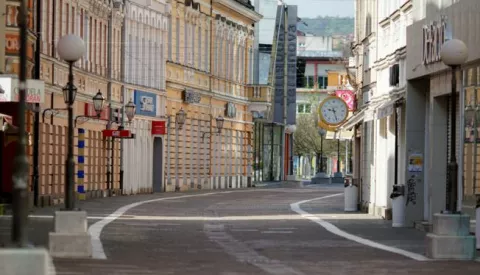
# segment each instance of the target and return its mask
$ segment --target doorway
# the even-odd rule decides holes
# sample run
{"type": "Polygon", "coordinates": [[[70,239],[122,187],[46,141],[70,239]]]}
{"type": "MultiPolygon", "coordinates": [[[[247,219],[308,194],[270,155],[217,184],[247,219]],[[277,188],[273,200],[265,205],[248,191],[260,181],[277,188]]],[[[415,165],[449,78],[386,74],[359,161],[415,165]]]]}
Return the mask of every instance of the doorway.
{"type": "Polygon", "coordinates": [[[158,137],[155,137],[154,140],[153,161],[153,191],[156,192],[164,192],[163,183],[163,142],[162,138],[158,137]]]}

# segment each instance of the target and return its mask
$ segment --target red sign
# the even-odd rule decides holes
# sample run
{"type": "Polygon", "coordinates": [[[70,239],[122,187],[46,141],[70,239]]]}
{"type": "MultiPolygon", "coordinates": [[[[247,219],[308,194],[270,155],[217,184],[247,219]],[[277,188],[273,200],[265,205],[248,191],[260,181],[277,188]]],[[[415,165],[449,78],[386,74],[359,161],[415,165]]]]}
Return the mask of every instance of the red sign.
{"type": "Polygon", "coordinates": [[[104,138],[106,137],[123,138],[130,138],[131,136],[131,132],[128,130],[103,130],[102,133],[104,138]]]}
{"type": "Polygon", "coordinates": [[[151,131],[152,135],[165,135],[166,133],[166,122],[164,121],[152,121],[152,127],[151,131]]]}
{"type": "MultiPolygon", "coordinates": [[[[85,103],[84,110],[84,115],[89,117],[96,116],[97,116],[97,114],[94,108],[94,105],[90,103],[85,103]]],[[[100,116],[101,119],[108,120],[109,118],[109,108],[107,107],[108,108],[104,108],[101,113],[100,116]]]]}

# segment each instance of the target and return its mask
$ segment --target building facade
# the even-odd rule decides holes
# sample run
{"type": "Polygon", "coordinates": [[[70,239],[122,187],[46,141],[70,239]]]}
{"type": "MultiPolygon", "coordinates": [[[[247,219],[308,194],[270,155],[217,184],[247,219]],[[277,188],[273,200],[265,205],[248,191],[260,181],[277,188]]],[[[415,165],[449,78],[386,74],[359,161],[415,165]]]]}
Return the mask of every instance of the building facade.
{"type": "MultiPolygon", "coordinates": [[[[370,170],[370,182],[374,184],[374,188],[369,188],[369,194],[362,193],[364,205],[368,202],[368,212],[386,218],[390,217],[391,205],[390,194],[394,184],[404,184],[405,178],[401,171],[405,171],[405,166],[401,160],[405,158],[404,154],[405,142],[405,129],[404,125],[405,107],[403,103],[406,87],[405,73],[406,45],[406,26],[411,23],[412,13],[412,1],[395,1],[391,2],[379,1],[376,10],[377,25],[376,42],[376,56],[371,56],[363,59],[374,65],[371,73],[376,75],[376,89],[368,95],[369,109],[362,115],[370,120],[366,129],[371,126],[372,131],[362,132],[363,136],[370,134],[374,141],[370,151],[371,159],[371,166],[375,171],[370,170]]],[[[365,174],[369,171],[368,166],[361,169],[365,174]]]]}
{"type": "Polygon", "coordinates": [[[85,191],[87,197],[102,196],[114,192],[118,193],[121,187],[120,164],[120,145],[118,141],[109,143],[102,135],[102,130],[113,127],[107,120],[113,120],[113,113],[120,109],[123,102],[121,76],[121,63],[123,11],[123,5],[102,1],[66,1],[48,0],[42,1],[41,10],[41,63],[40,77],[45,83],[45,102],[41,105],[40,138],[39,183],[41,204],[53,204],[61,202],[63,196],[65,152],[67,116],[64,110],[65,104],[62,89],[67,84],[68,72],[68,64],[59,58],[55,45],[61,37],[68,34],[76,34],[84,40],[86,47],[85,56],[74,64],[74,84],[78,88],[74,105],[75,129],[77,145],[80,131],[84,132],[84,144],[83,155],[76,148],[75,153],[78,173],[75,178],[79,192],[85,191]],[[92,98],[99,91],[106,99],[105,109],[100,113],[100,120],[93,118],[96,114],[93,108],[92,98]]]}
{"type": "Polygon", "coordinates": [[[480,207],[479,195],[480,191],[477,174],[478,168],[478,159],[476,155],[478,140],[478,117],[477,113],[478,100],[477,89],[479,81],[478,75],[480,55],[476,50],[476,42],[480,36],[475,20],[479,20],[479,11],[478,2],[473,0],[457,1],[424,1],[414,1],[413,23],[407,28],[407,45],[406,76],[407,80],[406,123],[406,154],[417,153],[423,160],[421,171],[405,171],[405,177],[415,179],[407,184],[406,206],[406,221],[408,226],[422,220],[431,223],[433,214],[440,212],[446,208],[447,166],[449,159],[451,116],[450,99],[452,73],[450,69],[444,65],[439,55],[441,47],[447,40],[453,38],[462,40],[468,46],[468,61],[456,72],[457,86],[456,140],[455,149],[459,165],[458,182],[458,209],[475,218],[475,208],[480,207]],[[430,36],[434,32],[439,34],[436,44],[431,42],[430,36]]]}
{"type": "Polygon", "coordinates": [[[252,115],[249,109],[248,83],[251,83],[253,76],[253,25],[261,19],[261,15],[255,12],[249,1],[238,0],[186,1],[171,1],[169,24],[166,76],[167,107],[166,116],[171,118],[167,134],[166,191],[176,190],[230,188],[246,187],[251,179],[249,175],[250,171],[252,138],[252,115]],[[176,115],[181,110],[186,111],[187,118],[184,125],[177,123],[176,115]],[[219,117],[224,117],[223,129],[219,132],[216,122],[219,117]]]}
{"type": "Polygon", "coordinates": [[[123,95],[125,102],[131,99],[136,105],[135,119],[125,127],[135,133],[135,139],[123,140],[123,157],[122,167],[124,171],[124,193],[131,194],[149,192],[165,192],[166,185],[164,180],[165,172],[166,149],[165,142],[165,129],[168,122],[165,114],[167,98],[166,91],[166,59],[168,46],[169,14],[169,4],[165,1],[130,0],[125,2],[124,37],[125,45],[123,57],[124,86],[123,95]]]}
{"type": "Polygon", "coordinates": [[[374,114],[375,106],[371,103],[371,99],[377,88],[377,75],[374,66],[377,54],[377,32],[378,22],[377,9],[378,1],[365,1],[357,0],[355,3],[355,30],[352,48],[355,57],[356,71],[356,110],[353,116],[341,128],[347,130],[354,129],[353,153],[354,157],[353,164],[353,182],[359,186],[359,196],[361,207],[372,214],[375,210],[375,166],[374,162],[375,156],[375,147],[374,114]]]}
{"type": "MultiPolygon", "coordinates": [[[[20,30],[17,18],[19,15],[19,1],[2,1],[0,4],[0,74],[0,202],[3,200],[9,201],[11,197],[13,185],[12,179],[13,167],[12,160],[15,155],[18,138],[18,75],[20,71],[20,30]]],[[[29,136],[29,145],[32,145],[34,117],[35,104],[44,102],[45,89],[42,81],[33,80],[38,72],[38,61],[36,57],[36,23],[33,17],[35,10],[33,1],[28,1],[27,6],[29,17],[27,40],[28,49],[27,54],[27,77],[29,87],[34,88],[35,92],[30,92],[27,97],[29,110],[26,119],[26,130],[29,136]]],[[[31,160],[33,156],[32,150],[27,151],[31,160]]],[[[30,183],[33,183],[33,177],[29,177],[30,183]]],[[[31,176],[34,169],[31,169],[31,176]]]]}

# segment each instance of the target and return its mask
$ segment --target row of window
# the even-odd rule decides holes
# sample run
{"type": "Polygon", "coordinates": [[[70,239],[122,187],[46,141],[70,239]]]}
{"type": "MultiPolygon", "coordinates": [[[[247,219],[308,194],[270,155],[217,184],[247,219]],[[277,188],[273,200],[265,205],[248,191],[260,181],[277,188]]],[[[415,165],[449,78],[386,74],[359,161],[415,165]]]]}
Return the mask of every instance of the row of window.
{"type": "Polygon", "coordinates": [[[309,103],[300,103],[302,104],[297,104],[297,114],[310,114],[312,110],[312,105],[309,103]]]}
{"type": "MultiPolygon", "coordinates": [[[[311,89],[315,88],[315,77],[313,76],[303,76],[305,77],[301,78],[297,81],[297,88],[304,88],[311,89]]],[[[317,79],[317,88],[320,89],[326,89],[328,85],[328,77],[324,76],[318,76],[317,79]]]]}
{"type": "MultiPolygon", "coordinates": [[[[107,60],[108,50],[107,46],[110,41],[107,41],[108,37],[108,18],[101,18],[91,14],[83,8],[72,4],[68,1],[60,0],[45,0],[42,9],[42,17],[43,31],[42,38],[43,42],[42,53],[58,58],[58,54],[54,49],[54,44],[64,35],[72,33],[81,36],[87,46],[85,57],[76,64],[77,65],[88,71],[105,76],[107,75],[107,60]]],[[[113,78],[120,78],[121,29],[113,27],[112,32],[112,62],[113,78]]]]}

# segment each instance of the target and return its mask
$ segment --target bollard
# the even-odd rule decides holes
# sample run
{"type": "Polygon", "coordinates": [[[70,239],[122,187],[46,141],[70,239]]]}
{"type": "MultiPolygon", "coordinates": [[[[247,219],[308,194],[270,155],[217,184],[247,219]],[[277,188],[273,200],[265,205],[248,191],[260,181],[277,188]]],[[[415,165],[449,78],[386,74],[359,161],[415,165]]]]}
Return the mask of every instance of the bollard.
{"type": "Polygon", "coordinates": [[[348,177],[345,177],[344,184],[345,189],[344,190],[344,211],[347,212],[354,212],[358,210],[358,188],[352,182],[352,178],[348,177]]]}
{"type": "Polygon", "coordinates": [[[392,227],[404,227],[405,225],[405,202],[404,189],[405,191],[404,185],[394,185],[393,188],[390,198],[392,199],[392,227]]]}

